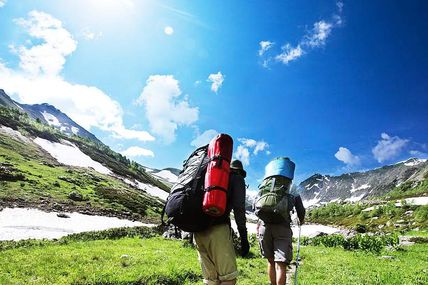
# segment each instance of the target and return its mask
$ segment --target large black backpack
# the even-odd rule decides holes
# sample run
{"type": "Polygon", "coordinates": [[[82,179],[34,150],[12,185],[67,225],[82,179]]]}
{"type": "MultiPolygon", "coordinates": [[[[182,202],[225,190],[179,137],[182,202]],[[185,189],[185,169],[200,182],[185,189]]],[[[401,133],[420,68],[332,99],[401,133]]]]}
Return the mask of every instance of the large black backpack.
{"type": "Polygon", "coordinates": [[[168,224],[172,224],[184,231],[189,232],[198,232],[207,229],[212,223],[214,219],[203,212],[202,207],[204,192],[204,180],[207,167],[209,160],[207,156],[208,144],[195,150],[183,164],[183,169],[179,175],[176,183],[174,184],[168,197],[162,215],[162,223],[164,223],[164,214],[165,212],[168,218],[166,222],[168,224]]]}

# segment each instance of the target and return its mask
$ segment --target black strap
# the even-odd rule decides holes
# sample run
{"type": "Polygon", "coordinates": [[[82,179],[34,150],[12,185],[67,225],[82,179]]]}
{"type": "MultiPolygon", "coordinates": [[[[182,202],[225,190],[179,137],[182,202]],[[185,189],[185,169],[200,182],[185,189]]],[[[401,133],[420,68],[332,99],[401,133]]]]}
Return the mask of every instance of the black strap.
{"type": "Polygon", "coordinates": [[[214,157],[210,158],[210,161],[219,160],[225,160],[229,163],[232,161],[228,158],[220,155],[215,155],[217,156],[212,156],[214,157]]]}
{"type": "Polygon", "coordinates": [[[224,188],[219,186],[211,186],[209,187],[204,189],[205,192],[209,192],[213,190],[218,190],[222,191],[226,193],[228,193],[227,189],[224,188]]]}

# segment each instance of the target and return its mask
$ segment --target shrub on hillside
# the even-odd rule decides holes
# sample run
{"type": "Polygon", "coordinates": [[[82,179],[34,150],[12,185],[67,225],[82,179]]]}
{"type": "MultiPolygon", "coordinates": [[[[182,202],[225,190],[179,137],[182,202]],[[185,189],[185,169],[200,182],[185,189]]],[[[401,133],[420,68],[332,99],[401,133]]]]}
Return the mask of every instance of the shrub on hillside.
{"type": "Polygon", "coordinates": [[[359,234],[352,237],[346,238],[342,235],[330,235],[322,236],[311,238],[305,238],[301,241],[303,245],[310,245],[317,246],[322,245],[328,247],[341,247],[347,250],[361,250],[376,253],[380,253],[384,247],[389,246],[397,246],[399,242],[397,235],[375,235],[359,234]]]}
{"type": "Polygon", "coordinates": [[[415,217],[417,222],[424,222],[428,220],[428,205],[424,205],[426,206],[421,206],[416,209],[414,213],[415,217]]]}
{"type": "Polygon", "coordinates": [[[80,193],[76,191],[73,191],[68,194],[68,198],[74,201],[82,201],[84,200],[84,196],[80,193]]]}

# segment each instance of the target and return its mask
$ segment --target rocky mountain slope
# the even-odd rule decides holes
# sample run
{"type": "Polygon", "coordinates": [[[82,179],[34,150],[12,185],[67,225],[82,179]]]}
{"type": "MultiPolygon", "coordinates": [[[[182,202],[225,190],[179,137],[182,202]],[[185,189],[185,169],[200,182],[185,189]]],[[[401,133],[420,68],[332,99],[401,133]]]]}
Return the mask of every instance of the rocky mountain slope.
{"type": "Polygon", "coordinates": [[[37,104],[31,105],[25,104],[21,104],[13,100],[5,93],[3,89],[0,89],[0,106],[2,106],[15,109],[28,114],[30,118],[49,125],[55,128],[68,135],[75,135],[87,138],[97,142],[101,143],[94,135],[79,125],[70,118],[65,114],[53,106],[45,103],[43,104],[37,104]]]}
{"type": "Polygon", "coordinates": [[[75,132],[70,133],[65,130],[41,120],[36,114],[40,114],[40,110],[49,110],[57,117],[66,118],[60,116],[61,112],[53,107],[44,104],[36,106],[27,106],[19,104],[4,95],[0,97],[0,207],[35,207],[45,210],[68,211],[122,217],[148,221],[157,221],[162,208],[169,191],[169,187],[164,179],[153,175],[146,171],[144,167],[113,151],[107,146],[90,136],[81,137],[75,132]]]}
{"type": "Polygon", "coordinates": [[[333,176],[316,174],[301,182],[298,187],[301,196],[306,206],[318,205],[333,202],[346,201],[353,202],[370,199],[376,197],[383,197],[389,194],[393,191],[411,192],[412,189],[417,189],[421,193],[428,193],[428,184],[425,186],[428,176],[428,160],[412,158],[411,159],[391,165],[363,172],[348,173],[338,176],[333,176]]]}

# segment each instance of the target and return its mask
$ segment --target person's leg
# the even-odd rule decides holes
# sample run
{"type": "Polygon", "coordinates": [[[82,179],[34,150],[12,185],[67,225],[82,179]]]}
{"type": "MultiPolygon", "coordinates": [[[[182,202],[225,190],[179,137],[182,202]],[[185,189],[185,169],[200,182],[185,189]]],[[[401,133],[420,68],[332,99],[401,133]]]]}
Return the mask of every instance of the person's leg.
{"type": "Polygon", "coordinates": [[[275,263],[273,258],[268,258],[268,264],[267,262],[268,270],[267,268],[269,278],[271,283],[271,285],[276,285],[276,272],[275,263]]]}
{"type": "Polygon", "coordinates": [[[212,229],[207,230],[199,233],[195,233],[194,237],[198,253],[199,261],[201,266],[203,278],[203,283],[207,285],[219,285],[218,274],[214,264],[209,252],[209,248],[211,243],[211,235],[212,229]]]}
{"type": "Polygon", "coordinates": [[[276,280],[276,285],[285,285],[286,283],[286,272],[287,266],[285,262],[275,262],[276,280]]]}
{"type": "Polygon", "coordinates": [[[257,232],[257,236],[259,240],[259,244],[262,256],[266,258],[267,260],[267,272],[272,285],[276,285],[276,280],[275,265],[274,258],[273,241],[272,236],[271,225],[264,225],[259,223],[258,225],[257,232]]]}
{"type": "Polygon", "coordinates": [[[233,244],[232,235],[232,230],[228,224],[223,224],[219,225],[213,226],[212,239],[212,243],[210,244],[209,251],[211,255],[212,260],[215,266],[219,281],[219,284],[226,285],[232,285],[236,284],[236,280],[238,276],[237,265],[235,251],[233,244]]]}
{"type": "Polygon", "coordinates": [[[274,256],[276,277],[276,281],[275,285],[285,285],[286,279],[286,274],[287,264],[291,263],[292,257],[292,231],[287,225],[283,224],[279,224],[272,227],[273,235],[274,256]]]}

